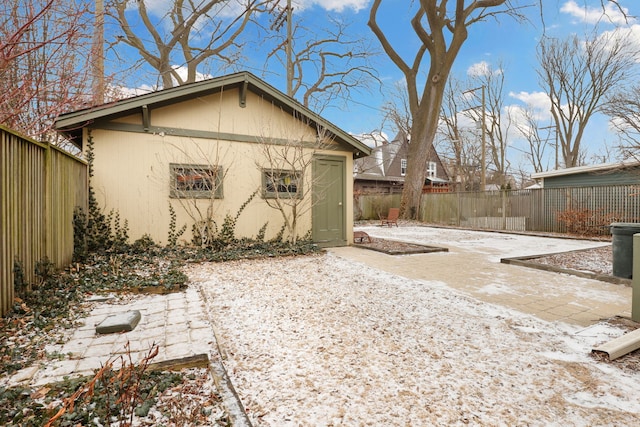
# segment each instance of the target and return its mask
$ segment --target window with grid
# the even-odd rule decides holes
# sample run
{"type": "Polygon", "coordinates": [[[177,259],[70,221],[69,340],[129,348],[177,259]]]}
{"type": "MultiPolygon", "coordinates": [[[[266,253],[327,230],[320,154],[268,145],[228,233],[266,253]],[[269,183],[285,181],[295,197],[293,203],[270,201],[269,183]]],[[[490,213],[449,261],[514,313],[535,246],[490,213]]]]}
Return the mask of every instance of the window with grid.
{"type": "Polygon", "coordinates": [[[222,170],[220,166],[202,165],[180,164],[170,164],[171,186],[170,197],[175,198],[222,198],[222,170]]]}
{"type": "Polygon", "coordinates": [[[262,180],[263,198],[270,198],[283,197],[288,198],[302,198],[302,177],[300,172],[296,171],[284,170],[264,169],[262,172],[262,180]]]}
{"type": "Polygon", "coordinates": [[[407,159],[401,159],[401,166],[400,164],[401,170],[401,176],[405,176],[406,175],[407,165],[407,159]]]}

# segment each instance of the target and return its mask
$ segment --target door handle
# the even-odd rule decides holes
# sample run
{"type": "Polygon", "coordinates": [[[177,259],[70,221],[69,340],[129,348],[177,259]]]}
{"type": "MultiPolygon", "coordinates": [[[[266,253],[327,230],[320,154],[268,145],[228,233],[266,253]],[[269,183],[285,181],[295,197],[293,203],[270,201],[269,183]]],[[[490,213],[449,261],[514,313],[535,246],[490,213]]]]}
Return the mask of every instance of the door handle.
{"type": "Polygon", "coordinates": [[[340,202],[339,201],[338,206],[342,206],[343,204],[344,203],[340,202]]]}

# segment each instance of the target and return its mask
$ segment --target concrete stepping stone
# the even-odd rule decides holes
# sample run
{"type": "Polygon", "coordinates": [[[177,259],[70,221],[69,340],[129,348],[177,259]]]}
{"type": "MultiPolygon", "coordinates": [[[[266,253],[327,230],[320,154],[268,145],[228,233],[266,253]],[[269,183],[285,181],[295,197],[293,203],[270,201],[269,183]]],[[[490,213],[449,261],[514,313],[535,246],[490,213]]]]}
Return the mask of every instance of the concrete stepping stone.
{"type": "Polygon", "coordinates": [[[138,324],[141,318],[141,314],[139,310],[135,310],[112,315],[109,316],[96,326],[96,333],[101,334],[107,334],[132,331],[138,324]]]}

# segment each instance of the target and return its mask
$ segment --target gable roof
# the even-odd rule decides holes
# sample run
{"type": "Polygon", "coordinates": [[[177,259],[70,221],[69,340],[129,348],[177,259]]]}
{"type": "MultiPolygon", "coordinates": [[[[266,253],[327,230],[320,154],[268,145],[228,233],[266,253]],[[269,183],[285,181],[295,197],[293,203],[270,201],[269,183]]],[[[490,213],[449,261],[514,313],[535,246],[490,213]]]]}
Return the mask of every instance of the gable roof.
{"type": "Polygon", "coordinates": [[[142,112],[143,118],[149,110],[173,104],[229,89],[238,88],[240,95],[239,100],[241,107],[246,101],[246,91],[249,90],[277,105],[284,111],[290,114],[296,114],[310,121],[310,125],[317,126],[327,131],[335,137],[336,142],[349,148],[357,157],[368,156],[372,150],[367,146],[335,125],[323,118],[295,100],[248,72],[240,72],[158,91],[60,115],[55,122],[55,128],[66,137],[75,145],[81,148],[82,132],[83,128],[98,120],[110,120],[129,115],[136,112],[142,112]]]}

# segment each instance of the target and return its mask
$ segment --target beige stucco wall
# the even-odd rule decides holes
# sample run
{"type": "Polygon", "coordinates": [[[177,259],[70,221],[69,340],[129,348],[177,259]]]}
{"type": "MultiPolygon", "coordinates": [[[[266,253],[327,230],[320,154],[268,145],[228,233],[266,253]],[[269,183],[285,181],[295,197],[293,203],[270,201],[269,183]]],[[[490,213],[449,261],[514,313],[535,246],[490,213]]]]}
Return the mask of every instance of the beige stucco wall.
{"type": "MultiPolygon", "coordinates": [[[[209,209],[219,227],[227,215],[235,216],[241,206],[262,184],[261,167],[268,167],[270,162],[265,159],[264,145],[272,138],[314,142],[317,132],[250,92],[244,109],[239,106],[237,90],[221,93],[151,111],[151,125],[164,127],[223,133],[229,139],[209,139],[148,133],[122,132],[92,128],[95,158],[92,182],[98,201],[108,214],[112,209],[118,212],[122,221],[127,220],[131,241],[147,233],[158,243],[166,243],[170,224],[169,202],[177,213],[177,228],[187,225],[187,231],[180,239],[190,241],[194,220],[205,218],[209,209]],[[221,165],[224,174],[222,199],[170,199],[170,163],[221,165]],[[234,135],[257,135],[256,142],[231,141],[234,135]]],[[[254,237],[262,226],[268,222],[266,238],[273,237],[283,225],[282,213],[269,207],[259,192],[238,219],[236,233],[238,237],[254,237]]],[[[312,171],[310,165],[304,180],[304,202],[307,207],[299,219],[298,235],[303,236],[311,227],[310,192],[312,171]]],[[[347,241],[352,242],[353,208],[351,175],[346,173],[345,214],[347,241]]],[[[334,146],[305,150],[306,157],[321,153],[345,157],[346,171],[353,169],[352,152],[336,150],[334,146]]],[[[118,120],[119,122],[139,124],[142,116],[135,115],[118,120]]]]}

